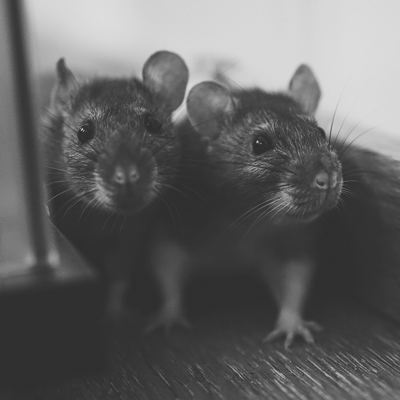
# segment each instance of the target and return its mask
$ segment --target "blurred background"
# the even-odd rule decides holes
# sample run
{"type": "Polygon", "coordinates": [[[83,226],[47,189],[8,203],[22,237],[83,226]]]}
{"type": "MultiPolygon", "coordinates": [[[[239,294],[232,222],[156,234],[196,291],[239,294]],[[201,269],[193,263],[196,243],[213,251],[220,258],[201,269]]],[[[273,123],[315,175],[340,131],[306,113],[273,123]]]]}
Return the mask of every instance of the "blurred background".
{"type": "Polygon", "coordinates": [[[344,120],[347,134],[356,126],[352,138],[361,132],[368,131],[358,142],[374,146],[375,140],[387,134],[400,136],[396,114],[400,108],[400,2],[396,0],[210,0],[30,0],[26,2],[35,74],[39,77],[41,96],[47,98],[56,61],[61,57],[65,57],[69,66],[76,74],[93,75],[121,75],[140,74],[144,62],[155,51],[164,49],[178,52],[188,64],[191,75],[190,86],[202,80],[211,78],[216,69],[223,72],[241,86],[257,85],[270,90],[285,89],[293,73],[300,63],[308,63],[314,71],[322,88],[323,95],[317,115],[323,126],[328,127],[338,106],[334,124],[337,131],[344,120]]]}

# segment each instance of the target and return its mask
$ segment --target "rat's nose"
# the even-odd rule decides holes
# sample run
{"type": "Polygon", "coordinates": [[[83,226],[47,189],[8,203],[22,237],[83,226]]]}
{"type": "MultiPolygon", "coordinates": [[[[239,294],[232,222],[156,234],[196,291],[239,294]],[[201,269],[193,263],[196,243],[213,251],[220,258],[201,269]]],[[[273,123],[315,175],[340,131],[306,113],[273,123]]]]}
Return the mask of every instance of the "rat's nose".
{"type": "Polygon", "coordinates": [[[129,165],[125,167],[120,165],[117,165],[114,172],[113,177],[114,182],[118,184],[123,185],[136,182],[139,178],[139,172],[136,166],[132,165],[129,165]]]}
{"type": "Polygon", "coordinates": [[[313,184],[314,187],[320,190],[325,190],[332,189],[336,187],[338,181],[337,178],[337,172],[333,172],[329,174],[325,171],[321,171],[316,174],[313,184]]]}

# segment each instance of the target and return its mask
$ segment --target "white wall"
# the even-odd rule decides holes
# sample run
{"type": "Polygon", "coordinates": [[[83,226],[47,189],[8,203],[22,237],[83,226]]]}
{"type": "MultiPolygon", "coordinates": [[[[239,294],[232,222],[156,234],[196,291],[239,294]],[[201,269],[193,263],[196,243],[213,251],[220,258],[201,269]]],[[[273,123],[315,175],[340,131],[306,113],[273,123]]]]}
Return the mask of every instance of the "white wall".
{"type": "MultiPolygon", "coordinates": [[[[134,68],[138,73],[146,58],[155,51],[162,49],[176,51],[188,62],[194,81],[207,78],[207,74],[200,70],[209,60],[223,59],[233,66],[226,74],[241,85],[259,85],[267,89],[280,89],[286,86],[295,68],[304,61],[310,64],[316,73],[324,93],[318,116],[330,119],[339,100],[337,126],[349,112],[346,123],[352,126],[357,123],[368,129],[380,125],[372,132],[379,136],[384,132],[400,136],[397,121],[397,112],[400,108],[400,54],[400,0],[154,0],[28,0],[26,4],[32,31],[33,55],[37,67],[43,71],[53,69],[58,58],[64,56],[72,69],[89,71],[96,74],[129,74],[134,68]]],[[[372,143],[374,137],[366,136],[362,139],[372,143]]]]}

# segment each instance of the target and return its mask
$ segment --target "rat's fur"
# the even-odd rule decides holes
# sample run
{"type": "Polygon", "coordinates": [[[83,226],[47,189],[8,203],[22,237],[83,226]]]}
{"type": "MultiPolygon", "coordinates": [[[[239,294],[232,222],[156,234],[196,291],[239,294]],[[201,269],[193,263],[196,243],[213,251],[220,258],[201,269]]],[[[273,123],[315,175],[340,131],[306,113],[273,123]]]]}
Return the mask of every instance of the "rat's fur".
{"type": "MultiPolygon", "coordinates": [[[[143,67],[143,80],[136,78],[98,78],[86,81],[78,81],[61,58],[57,64],[57,80],[52,93],[50,105],[45,116],[41,136],[46,152],[47,180],[51,195],[50,204],[53,221],[94,263],[103,264],[112,280],[117,282],[116,287],[121,288],[121,280],[127,281],[148,227],[153,219],[158,202],[164,202],[164,197],[175,177],[180,156],[180,144],[171,118],[173,111],[183,102],[188,76],[188,70],[183,60],[174,53],[163,51],[152,54],[143,67]],[[114,252],[113,245],[117,246],[114,252]]],[[[119,301],[110,301],[116,309],[121,306],[119,301]]]]}
{"type": "MultiPolygon", "coordinates": [[[[195,205],[189,212],[183,234],[175,229],[175,240],[170,233],[162,238],[155,247],[153,262],[155,275],[161,287],[164,300],[163,308],[151,323],[150,328],[182,321],[182,289],[187,280],[204,273],[235,273],[245,270],[254,270],[267,281],[280,309],[276,329],[265,339],[270,340],[281,335],[286,335],[285,345],[289,346],[296,334],[312,342],[311,330],[318,329],[317,324],[303,321],[302,313],[315,262],[318,216],[336,205],[342,188],[341,166],[337,155],[311,115],[317,106],[320,94],[319,87],[310,69],[302,65],[291,80],[288,93],[267,93],[259,89],[229,91],[212,82],[203,82],[192,88],[188,98],[188,114],[193,125],[200,135],[203,146],[195,145],[197,162],[189,156],[186,161],[186,169],[192,177],[180,185],[195,190],[207,200],[204,206],[195,205]],[[267,144],[266,150],[259,154],[253,149],[254,141],[261,137],[267,144]]],[[[184,153],[190,153],[193,140],[184,136],[184,153]]]]}
{"type": "MultiPolygon", "coordinates": [[[[66,188],[85,203],[117,213],[132,214],[139,211],[157,196],[158,192],[164,188],[163,184],[170,184],[174,178],[179,158],[179,144],[171,119],[172,112],[183,99],[186,85],[185,81],[175,88],[172,80],[170,88],[159,90],[155,83],[156,79],[152,76],[143,82],[136,78],[118,79],[95,79],[88,82],[78,82],[61,59],[57,64],[58,80],[53,92],[49,111],[46,115],[45,129],[42,136],[47,151],[49,181],[59,184],[62,190],[66,188]],[[133,168],[138,171],[138,179],[123,185],[114,177],[117,169],[126,173],[133,168]],[[79,130],[90,122],[94,137],[83,144],[79,139],[79,130]],[[151,132],[146,129],[146,120],[148,116],[156,118],[162,127],[156,132],[151,132]]],[[[169,58],[171,53],[160,52],[159,70],[153,73],[162,75],[162,56],[169,58]]],[[[182,72],[187,75],[187,68],[180,59],[182,72]]],[[[144,75],[149,74],[144,68],[144,75]]]]}

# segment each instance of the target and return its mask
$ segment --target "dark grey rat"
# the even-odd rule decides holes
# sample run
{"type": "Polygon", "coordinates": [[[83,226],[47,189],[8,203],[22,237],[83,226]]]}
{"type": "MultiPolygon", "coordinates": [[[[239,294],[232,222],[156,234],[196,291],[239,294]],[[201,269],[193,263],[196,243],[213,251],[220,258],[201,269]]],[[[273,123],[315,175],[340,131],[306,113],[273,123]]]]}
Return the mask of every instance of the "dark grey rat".
{"type": "Polygon", "coordinates": [[[150,206],[157,202],[169,188],[175,177],[180,155],[180,145],[172,119],[172,113],[182,104],[188,79],[188,69],[182,58],[172,52],[161,51],[152,55],[143,66],[143,80],[136,78],[98,78],[85,81],[78,81],[61,58],[57,64],[57,81],[52,93],[49,110],[45,116],[42,137],[46,151],[47,177],[52,198],[50,204],[54,221],[61,230],[95,262],[103,263],[113,282],[110,308],[118,309],[133,261],[130,253],[144,235],[153,211],[150,206]],[[124,235],[115,227],[116,221],[124,222],[124,235]],[[115,256],[110,254],[112,238],[116,244],[115,256]]]}
{"type": "Polygon", "coordinates": [[[271,340],[284,335],[286,347],[291,344],[295,336],[302,336],[308,343],[313,341],[312,330],[320,329],[316,323],[303,321],[303,310],[316,262],[318,225],[320,215],[336,206],[340,197],[343,181],[340,161],[324,132],[312,115],[316,109],[320,96],[319,86],[310,68],[304,65],[298,68],[290,82],[288,93],[268,93],[258,89],[230,91],[215,82],[202,82],[191,89],[187,102],[189,119],[204,143],[203,154],[192,173],[206,181],[203,186],[210,188],[205,196],[208,201],[206,206],[191,212],[199,217],[191,218],[183,235],[168,236],[159,241],[152,260],[156,278],[161,288],[164,300],[162,309],[149,326],[149,330],[161,325],[169,326],[176,322],[187,324],[183,316],[182,293],[185,283],[197,275],[215,273],[234,273],[251,270],[259,274],[270,287],[279,308],[279,314],[275,328],[265,339],[271,340]],[[202,169],[200,175],[196,169],[202,169]]]}

